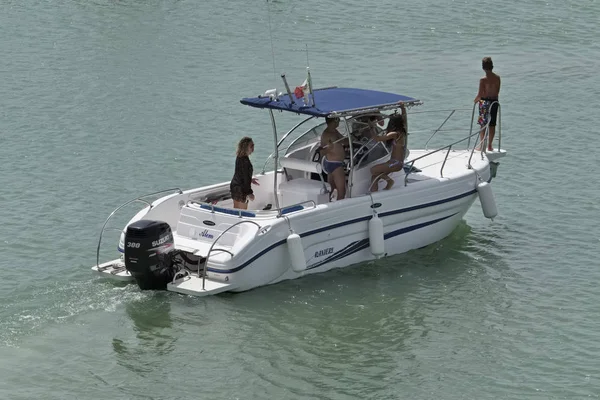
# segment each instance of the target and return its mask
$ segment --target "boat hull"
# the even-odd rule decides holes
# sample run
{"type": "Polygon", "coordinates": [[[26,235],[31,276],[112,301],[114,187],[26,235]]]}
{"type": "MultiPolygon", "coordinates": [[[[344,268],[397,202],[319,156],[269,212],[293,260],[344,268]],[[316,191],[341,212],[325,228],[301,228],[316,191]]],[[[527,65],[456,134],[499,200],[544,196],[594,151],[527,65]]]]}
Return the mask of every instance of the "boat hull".
{"type": "MultiPolygon", "coordinates": [[[[342,268],[383,257],[400,254],[432,244],[446,237],[455,229],[478,196],[477,185],[482,182],[491,182],[491,176],[488,159],[480,157],[473,161],[474,168],[465,168],[463,163],[470,155],[466,153],[457,153],[452,161],[458,166],[452,176],[406,174],[402,171],[392,176],[397,184],[392,189],[369,193],[334,202],[314,203],[310,206],[289,205],[279,210],[242,212],[221,207],[199,200],[212,191],[224,189],[225,183],[167,196],[156,201],[152,206],[138,213],[128,224],[143,218],[165,221],[172,227],[175,249],[187,252],[204,260],[195,272],[179,274],[167,286],[167,290],[195,296],[205,296],[225,292],[240,292],[337,268],[342,268]],[[369,230],[375,215],[383,226],[383,238],[372,248],[373,232],[369,230]],[[294,242],[295,249],[290,248],[291,236],[294,242]]],[[[101,271],[102,276],[113,279],[124,280],[131,277],[122,272],[112,273],[110,269],[101,271]]],[[[269,174],[258,177],[262,183],[269,179],[269,174]]]]}
{"type": "MultiPolygon", "coordinates": [[[[293,271],[285,241],[281,241],[242,269],[235,272],[236,276],[229,276],[228,281],[235,283],[229,291],[240,292],[252,289],[256,287],[299,278],[307,275],[321,273],[337,268],[342,268],[384,257],[400,254],[432,244],[448,236],[458,225],[477,197],[475,192],[461,198],[445,204],[434,206],[416,213],[398,213],[380,217],[384,224],[384,239],[385,253],[380,257],[373,255],[370,248],[368,226],[369,215],[351,220],[347,223],[337,224],[331,229],[312,234],[301,234],[304,246],[304,254],[307,261],[307,268],[299,273],[293,271]],[[272,276],[274,267],[282,273],[277,278],[267,281],[265,276],[272,276]]],[[[220,270],[211,268],[215,273],[220,270]]]]}

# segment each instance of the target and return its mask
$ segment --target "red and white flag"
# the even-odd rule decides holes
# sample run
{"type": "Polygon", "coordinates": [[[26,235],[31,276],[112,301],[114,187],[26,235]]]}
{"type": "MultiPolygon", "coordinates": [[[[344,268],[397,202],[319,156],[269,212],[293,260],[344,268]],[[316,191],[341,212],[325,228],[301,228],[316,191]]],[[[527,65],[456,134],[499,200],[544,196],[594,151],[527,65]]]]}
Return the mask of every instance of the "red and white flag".
{"type": "Polygon", "coordinates": [[[299,98],[304,97],[304,101],[307,102],[308,98],[308,93],[310,92],[309,88],[308,79],[305,79],[305,80],[301,86],[297,86],[294,91],[294,93],[295,97],[299,99],[299,98]]]}

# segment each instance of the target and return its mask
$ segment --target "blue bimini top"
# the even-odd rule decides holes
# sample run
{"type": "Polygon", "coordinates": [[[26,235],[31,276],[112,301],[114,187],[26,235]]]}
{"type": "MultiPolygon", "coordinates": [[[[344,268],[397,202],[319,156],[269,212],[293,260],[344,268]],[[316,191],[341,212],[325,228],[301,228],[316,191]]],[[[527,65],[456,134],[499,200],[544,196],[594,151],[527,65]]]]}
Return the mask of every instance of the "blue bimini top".
{"type": "Polygon", "coordinates": [[[421,104],[419,100],[406,96],[380,91],[351,88],[334,88],[314,89],[315,106],[312,106],[312,95],[308,94],[310,105],[306,105],[303,97],[298,98],[292,93],[293,104],[287,93],[280,95],[278,99],[267,96],[260,96],[252,98],[243,98],[240,103],[258,108],[265,108],[291,112],[319,117],[336,116],[342,116],[362,111],[391,109],[398,108],[400,102],[412,105],[421,104]]]}

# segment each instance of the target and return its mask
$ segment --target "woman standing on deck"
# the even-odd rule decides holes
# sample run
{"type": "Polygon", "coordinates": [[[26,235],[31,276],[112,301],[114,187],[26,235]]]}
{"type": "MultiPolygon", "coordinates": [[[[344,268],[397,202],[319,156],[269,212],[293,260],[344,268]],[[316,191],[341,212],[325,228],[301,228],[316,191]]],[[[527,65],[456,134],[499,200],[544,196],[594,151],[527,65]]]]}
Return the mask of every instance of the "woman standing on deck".
{"type": "Polygon", "coordinates": [[[231,181],[230,186],[231,195],[234,203],[234,208],[239,209],[247,209],[248,205],[248,201],[253,201],[255,197],[251,188],[251,184],[259,185],[259,184],[256,178],[252,178],[253,171],[253,167],[250,161],[249,157],[254,150],[254,143],[250,137],[243,137],[238,144],[236,155],[235,170],[234,175],[231,181]]]}

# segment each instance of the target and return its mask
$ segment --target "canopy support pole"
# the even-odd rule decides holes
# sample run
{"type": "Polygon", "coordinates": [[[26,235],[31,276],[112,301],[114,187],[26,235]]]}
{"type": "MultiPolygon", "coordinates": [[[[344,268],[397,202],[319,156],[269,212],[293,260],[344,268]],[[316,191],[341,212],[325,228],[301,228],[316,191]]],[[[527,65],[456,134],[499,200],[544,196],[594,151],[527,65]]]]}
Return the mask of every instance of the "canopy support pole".
{"type": "Polygon", "coordinates": [[[353,181],[354,163],[354,158],[352,141],[351,128],[348,123],[348,118],[344,116],[344,121],[346,128],[346,132],[348,133],[347,137],[349,142],[350,164],[350,168],[348,182],[348,190],[345,198],[350,198],[352,194],[353,181]]]}
{"type": "Polygon", "coordinates": [[[276,125],[275,120],[272,109],[269,109],[269,112],[273,130],[274,140],[274,171],[273,175],[274,189],[273,188],[274,200],[276,209],[280,208],[279,204],[278,195],[278,138],[276,125]]]}

